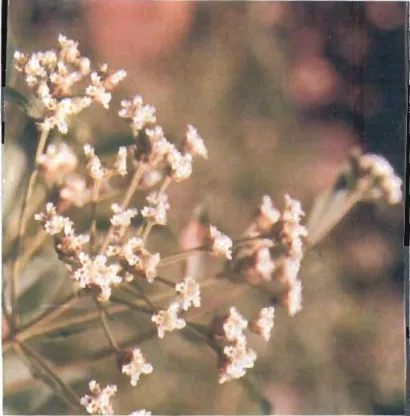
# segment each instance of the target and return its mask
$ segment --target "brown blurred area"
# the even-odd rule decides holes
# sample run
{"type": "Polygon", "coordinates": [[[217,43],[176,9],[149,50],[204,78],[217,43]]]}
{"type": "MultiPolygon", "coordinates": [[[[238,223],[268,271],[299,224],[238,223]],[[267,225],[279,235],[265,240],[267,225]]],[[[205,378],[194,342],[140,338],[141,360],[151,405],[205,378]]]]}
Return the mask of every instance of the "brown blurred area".
{"type": "MultiPolygon", "coordinates": [[[[195,125],[209,148],[209,161],[195,163],[193,179],[170,188],[170,230],[177,236],[198,203],[207,202],[212,222],[235,239],[243,232],[262,194],[270,194],[281,208],[284,193],[301,200],[307,214],[316,194],[331,185],[354,144],[386,157],[399,173],[403,174],[405,119],[405,2],[142,2],[126,0],[11,0],[9,12],[8,52],[40,50],[53,47],[60,32],[80,42],[80,50],[95,62],[106,62],[114,69],[125,69],[129,76],[115,93],[109,113],[98,107],[86,110],[73,125],[66,139],[74,143],[92,142],[97,146],[114,148],[130,137],[126,124],[115,115],[121,99],[140,94],[157,109],[158,119],[170,140],[181,141],[187,124],[195,125]]],[[[404,414],[404,277],[402,205],[386,208],[364,203],[349,214],[327,239],[307,255],[302,266],[303,310],[294,319],[278,308],[273,336],[268,346],[261,344],[255,347],[259,357],[253,372],[275,414],[404,414]]],[[[168,342],[150,341],[143,347],[158,359],[158,372],[135,389],[119,389],[117,408],[150,408],[154,414],[257,414],[262,410],[238,383],[217,386],[214,358],[206,348],[174,337],[168,342]]],[[[247,312],[268,304],[269,294],[254,290],[234,303],[247,312]]],[[[119,376],[100,366],[95,374],[104,382],[120,382],[119,376]]],[[[28,91],[12,71],[9,58],[7,79],[21,92],[28,91]]],[[[24,151],[32,151],[25,137],[18,141],[24,151]]],[[[56,412],[62,410],[55,405],[43,411],[56,412]]],[[[55,356],[57,363],[69,359],[55,356]]],[[[219,299],[220,293],[206,295],[219,299]]]]}

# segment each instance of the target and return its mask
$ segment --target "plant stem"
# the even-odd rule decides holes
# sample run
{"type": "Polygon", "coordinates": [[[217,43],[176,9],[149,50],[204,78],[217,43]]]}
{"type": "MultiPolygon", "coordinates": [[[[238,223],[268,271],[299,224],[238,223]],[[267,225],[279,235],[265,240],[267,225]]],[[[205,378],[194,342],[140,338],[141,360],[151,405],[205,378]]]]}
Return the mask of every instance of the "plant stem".
{"type": "Polygon", "coordinates": [[[115,351],[119,351],[117,344],[107,322],[106,315],[107,313],[103,307],[95,296],[93,296],[93,299],[96,304],[97,307],[99,312],[99,317],[103,328],[107,338],[111,346],[115,351]]]}
{"type": "MultiPolygon", "coordinates": [[[[129,186],[126,193],[121,203],[121,207],[124,211],[127,208],[137,188],[140,180],[145,170],[144,165],[140,164],[136,170],[129,186]]],[[[107,233],[99,253],[104,253],[107,248],[114,231],[114,226],[113,228],[112,224],[107,233]]]]}
{"type": "Polygon", "coordinates": [[[330,230],[334,228],[353,207],[356,203],[360,201],[362,197],[362,193],[356,192],[346,198],[343,205],[332,215],[327,218],[325,217],[320,226],[315,230],[308,236],[308,245],[313,246],[319,242],[330,230]]]}
{"type": "Polygon", "coordinates": [[[65,383],[58,375],[47,363],[47,362],[30,347],[26,344],[16,340],[15,345],[17,344],[18,346],[28,358],[36,364],[40,369],[44,371],[47,375],[54,383],[58,387],[65,398],[72,408],[77,410],[77,412],[80,408],[82,413],[84,410],[76,393],[72,390],[70,386],[65,383]]]}
{"type": "Polygon", "coordinates": [[[93,188],[91,202],[91,220],[89,233],[90,237],[90,253],[93,253],[96,235],[96,225],[97,217],[96,219],[97,211],[97,203],[101,186],[101,180],[96,180],[93,185],[93,188]]]}
{"type": "Polygon", "coordinates": [[[40,136],[34,162],[34,168],[30,176],[26,192],[21,211],[21,215],[19,223],[15,253],[13,260],[12,267],[10,291],[11,305],[11,314],[13,326],[18,326],[17,298],[16,297],[17,274],[19,267],[19,258],[23,236],[26,230],[28,219],[27,210],[29,201],[32,195],[39,171],[39,166],[38,162],[39,156],[43,153],[48,135],[49,130],[43,129],[40,136]]]}
{"type": "Polygon", "coordinates": [[[160,260],[159,267],[163,267],[183,260],[191,256],[194,252],[199,251],[206,251],[208,247],[209,246],[203,245],[185,250],[184,251],[169,255],[164,257],[160,260]]]}

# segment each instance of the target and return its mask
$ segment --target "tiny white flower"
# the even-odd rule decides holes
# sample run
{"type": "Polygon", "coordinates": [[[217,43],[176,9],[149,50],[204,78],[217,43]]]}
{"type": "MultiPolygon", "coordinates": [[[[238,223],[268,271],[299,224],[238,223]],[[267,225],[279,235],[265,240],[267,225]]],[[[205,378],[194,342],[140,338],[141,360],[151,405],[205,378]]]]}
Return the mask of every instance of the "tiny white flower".
{"type": "Polygon", "coordinates": [[[158,337],[162,339],[166,332],[170,332],[177,329],[181,329],[185,327],[186,323],[184,319],[178,317],[180,310],[180,306],[176,301],[170,304],[167,310],[162,310],[152,316],[152,322],[156,323],[158,333],[158,337]]]}
{"type": "Polygon", "coordinates": [[[192,125],[188,125],[187,128],[186,136],[184,144],[184,150],[188,152],[194,156],[198,155],[204,157],[206,160],[208,157],[208,153],[202,138],[199,135],[196,129],[192,125]]]}
{"type": "Polygon", "coordinates": [[[178,301],[180,305],[183,310],[187,311],[192,304],[195,307],[200,307],[201,303],[200,292],[200,287],[194,278],[190,277],[186,277],[182,282],[176,284],[175,288],[178,295],[178,301]]]}
{"type": "Polygon", "coordinates": [[[262,308],[257,319],[252,323],[251,327],[254,331],[258,333],[268,342],[271,336],[271,332],[274,326],[274,320],[275,310],[273,306],[269,307],[262,308]]]}
{"type": "Polygon", "coordinates": [[[220,370],[220,374],[219,383],[222,384],[226,382],[231,380],[236,379],[243,377],[246,373],[246,369],[252,368],[257,357],[256,353],[251,349],[247,349],[246,343],[244,340],[233,345],[228,345],[224,347],[224,353],[226,357],[226,361],[224,366],[220,370]]]}
{"type": "Polygon", "coordinates": [[[224,322],[223,327],[224,333],[227,340],[231,342],[235,342],[244,338],[243,331],[248,327],[248,321],[239,313],[235,307],[231,307],[228,315],[224,322]]]}
{"type": "Polygon", "coordinates": [[[91,394],[83,396],[80,401],[81,405],[85,407],[88,413],[95,415],[113,415],[114,413],[112,405],[112,398],[117,391],[117,385],[109,385],[101,389],[100,385],[93,379],[89,384],[89,388],[91,394]]]}
{"type": "Polygon", "coordinates": [[[129,363],[122,366],[122,373],[123,373],[131,377],[131,381],[130,382],[132,386],[136,386],[139,380],[141,374],[148,374],[152,373],[153,369],[152,365],[146,362],[146,360],[139,349],[134,349],[132,353],[132,358],[129,363]]]}
{"type": "Polygon", "coordinates": [[[231,239],[227,236],[222,233],[214,226],[210,226],[211,253],[216,256],[222,256],[228,259],[232,259],[232,246],[233,244],[231,239]]]}

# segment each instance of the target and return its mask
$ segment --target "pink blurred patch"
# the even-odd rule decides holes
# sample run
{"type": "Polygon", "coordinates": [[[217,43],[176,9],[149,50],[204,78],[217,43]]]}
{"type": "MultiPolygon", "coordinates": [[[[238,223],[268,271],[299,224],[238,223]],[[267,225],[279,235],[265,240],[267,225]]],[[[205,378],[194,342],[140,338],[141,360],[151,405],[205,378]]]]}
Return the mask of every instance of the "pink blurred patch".
{"type": "Polygon", "coordinates": [[[143,61],[154,61],[158,59],[165,53],[170,53],[187,33],[191,25],[195,2],[172,2],[168,1],[154,2],[123,0],[89,0],[84,3],[86,19],[93,45],[100,59],[109,62],[111,66],[128,68],[134,65],[138,65],[143,61]]]}
{"type": "Polygon", "coordinates": [[[301,59],[296,61],[289,77],[288,86],[288,93],[292,101],[296,104],[302,106],[307,106],[330,103],[334,98],[334,94],[339,83],[339,78],[337,73],[329,62],[323,58],[315,57],[301,59]]]}
{"type": "Polygon", "coordinates": [[[332,185],[333,182],[343,164],[350,153],[352,146],[358,143],[353,130],[341,123],[321,123],[310,126],[309,133],[315,140],[310,144],[309,157],[309,179],[310,187],[312,192],[318,192],[332,185]]]}
{"type": "Polygon", "coordinates": [[[389,30],[395,29],[405,24],[407,16],[405,10],[405,2],[396,2],[391,1],[387,2],[366,2],[366,14],[370,22],[375,26],[380,29],[389,30]]]}
{"type": "Polygon", "coordinates": [[[294,58],[298,59],[307,58],[320,55],[323,51],[325,39],[321,33],[313,28],[308,26],[303,26],[291,32],[291,47],[294,58]]]}

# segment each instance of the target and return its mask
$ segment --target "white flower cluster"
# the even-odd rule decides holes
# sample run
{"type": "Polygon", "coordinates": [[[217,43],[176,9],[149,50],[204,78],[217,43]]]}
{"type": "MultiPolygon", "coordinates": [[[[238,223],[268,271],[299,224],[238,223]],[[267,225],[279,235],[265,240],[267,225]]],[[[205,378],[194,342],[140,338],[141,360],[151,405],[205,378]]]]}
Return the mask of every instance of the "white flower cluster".
{"type": "Polygon", "coordinates": [[[138,95],[131,100],[123,100],[121,103],[122,109],[118,112],[120,117],[130,120],[131,129],[136,139],[137,143],[134,147],[134,153],[136,160],[152,168],[156,168],[160,165],[165,168],[165,174],[175,182],[179,182],[188,179],[192,172],[192,162],[194,156],[201,156],[207,159],[207,150],[203,141],[196,130],[192,125],[188,125],[182,152],[173,144],[168,141],[164,134],[162,127],[156,124],[155,108],[150,105],[144,104],[142,97],[138,95]]]}
{"type": "Polygon", "coordinates": [[[117,246],[108,246],[106,254],[109,256],[118,256],[126,272],[125,276],[125,280],[130,281],[134,278],[134,275],[144,274],[148,282],[152,283],[157,275],[157,268],[160,261],[160,253],[152,254],[144,247],[144,243],[142,239],[137,237],[133,237],[126,241],[123,245],[117,246]]]}
{"type": "Polygon", "coordinates": [[[110,220],[111,224],[115,227],[128,227],[131,223],[131,219],[137,215],[138,214],[138,210],[134,208],[134,209],[123,210],[120,205],[119,205],[115,203],[111,205],[111,208],[114,213],[110,220]]]}
{"type": "Polygon", "coordinates": [[[163,192],[151,192],[147,197],[147,201],[149,205],[144,207],[141,212],[142,216],[156,224],[165,225],[167,221],[167,213],[170,207],[167,195],[163,192]]]}
{"type": "Polygon", "coordinates": [[[47,130],[57,127],[60,132],[64,134],[68,132],[68,117],[80,112],[94,101],[101,102],[106,109],[111,99],[110,90],[116,86],[127,74],[123,70],[110,74],[106,65],[102,66],[100,72],[91,72],[90,59],[82,57],[78,49],[78,42],[71,40],[60,34],[58,40],[58,51],[51,50],[43,52],[36,52],[30,55],[16,51],[14,55],[16,62],[16,68],[24,74],[27,85],[33,90],[44,106],[44,119],[40,124],[41,128],[47,130]],[[73,87],[90,75],[91,84],[82,91],[73,94],[73,87]],[[74,97],[67,97],[74,94],[74,97]]]}
{"type": "Polygon", "coordinates": [[[95,154],[94,148],[89,144],[85,144],[83,148],[84,149],[84,153],[87,159],[87,163],[86,167],[89,175],[95,181],[101,181],[104,177],[109,177],[115,174],[123,176],[127,174],[126,160],[127,152],[126,147],[120,147],[116,160],[112,169],[109,169],[103,166],[101,161],[99,157],[95,154]]]}
{"type": "Polygon", "coordinates": [[[215,256],[220,256],[224,257],[228,259],[232,259],[232,246],[233,244],[231,239],[226,235],[219,231],[216,227],[211,225],[210,228],[210,252],[215,256]]]}
{"type": "MultiPolygon", "coordinates": [[[[117,385],[109,385],[101,389],[100,385],[93,379],[89,384],[90,393],[84,396],[80,399],[80,403],[84,406],[89,414],[96,415],[104,415],[106,416],[115,414],[114,413],[112,402],[112,397],[116,394],[117,390],[117,385]]],[[[152,413],[143,409],[132,412],[129,416],[148,416],[152,413]]]]}
{"type": "Polygon", "coordinates": [[[208,152],[203,140],[199,135],[196,129],[192,125],[188,125],[185,139],[184,144],[184,151],[191,154],[193,156],[201,156],[207,159],[208,157],[208,152]]]}
{"type": "Polygon", "coordinates": [[[122,279],[119,275],[121,269],[120,265],[116,264],[107,265],[107,258],[103,255],[97,255],[94,259],[82,251],[79,255],[79,260],[81,264],[74,272],[73,278],[76,280],[81,288],[90,288],[95,287],[99,288],[100,292],[98,299],[102,301],[107,301],[111,295],[111,286],[121,283],[122,279]]]}
{"type": "Polygon", "coordinates": [[[42,223],[44,230],[49,234],[53,236],[57,236],[57,241],[56,248],[59,255],[62,260],[69,262],[70,259],[78,256],[84,245],[89,242],[89,235],[77,235],[73,227],[73,223],[66,217],[58,215],[56,208],[52,203],[47,203],[45,213],[36,214],[34,218],[42,223]]]}
{"type": "Polygon", "coordinates": [[[253,321],[251,325],[251,329],[255,332],[259,334],[267,341],[269,341],[271,336],[271,332],[274,326],[274,322],[275,308],[272,306],[261,309],[258,318],[253,321]]]}
{"type": "Polygon", "coordinates": [[[166,332],[171,332],[171,331],[184,328],[186,324],[185,320],[181,317],[183,311],[187,311],[191,306],[196,307],[201,307],[200,289],[199,285],[194,278],[186,276],[184,280],[176,284],[175,289],[177,295],[166,310],[160,310],[157,314],[153,314],[152,321],[156,324],[159,338],[163,338],[166,332]]]}
{"type": "Polygon", "coordinates": [[[112,398],[117,391],[117,386],[113,385],[109,385],[101,389],[100,385],[93,379],[89,384],[89,388],[91,394],[83,396],[80,401],[81,403],[86,409],[89,414],[98,415],[113,415],[114,413],[112,405],[112,398]]]}
{"type": "Polygon", "coordinates": [[[129,119],[131,122],[131,127],[134,135],[137,136],[141,130],[143,130],[146,125],[153,124],[156,122],[156,112],[155,108],[151,105],[144,105],[142,97],[138,95],[131,100],[121,100],[121,109],[119,112],[119,116],[123,118],[129,119]]]}
{"type": "Polygon", "coordinates": [[[401,202],[402,198],[402,190],[401,192],[402,180],[395,174],[394,170],[387,160],[381,156],[370,154],[360,155],[358,162],[360,171],[358,176],[370,176],[375,179],[373,186],[369,192],[368,197],[372,199],[378,199],[383,198],[390,204],[396,204],[401,202]]]}
{"type": "Polygon", "coordinates": [[[153,369],[152,365],[146,362],[146,360],[139,349],[133,349],[131,360],[127,363],[122,365],[122,373],[130,376],[131,380],[130,382],[132,386],[136,386],[140,378],[141,374],[148,374],[152,373],[153,369]]]}
{"type": "Polygon", "coordinates": [[[161,310],[156,314],[152,315],[152,322],[156,323],[158,333],[158,337],[162,339],[166,332],[170,332],[175,330],[184,328],[187,325],[184,319],[179,317],[181,310],[181,305],[177,302],[172,302],[166,310],[161,310]]]}
{"type": "Polygon", "coordinates": [[[225,319],[223,325],[223,329],[225,337],[228,343],[223,349],[224,355],[224,359],[222,364],[219,369],[220,373],[219,382],[221,384],[231,380],[243,377],[246,373],[246,369],[252,368],[257,357],[255,351],[247,347],[247,342],[246,337],[243,331],[248,327],[248,321],[237,311],[235,307],[231,307],[229,315],[225,319]]]}
{"type": "Polygon", "coordinates": [[[39,156],[37,162],[45,174],[50,177],[67,175],[75,170],[78,164],[78,160],[75,154],[69,146],[65,143],[57,144],[49,144],[45,153],[39,156]]]}
{"type": "Polygon", "coordinates": [[[196,307],[200,307],[201,303],[200,292],[200,286],[194,278],[187,276],[183,281],[176,284],[175,289],[178,295],[177,297],[177,301],[182,309],[186,311],[192,306],[196,307]]]}
{"type": "Polygon", "coordinates": [[[51,203],[46,203],[46,213],[41,213],[35,214],[34,218],[42,223],[44,229],[48,234],[53,235],[59,234],[65,227],[72,227],[72,222],[66,217],[61,216],[57,214],[56,207],[51,203]]]}
{"type": "Polygon", "coordinates": [[[91,192],[87,185],[85,179],[80,175],[76,173],[72,173],[64,177],[64,181],[59,193],[60,203],[65,206],[69,206],[72,204],[75,206],[80,207],[84,205],[91,197],[91,192]]]}

